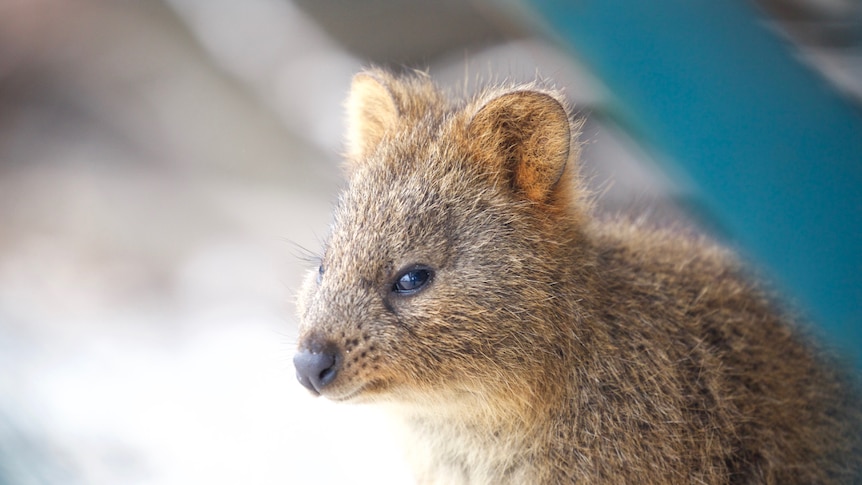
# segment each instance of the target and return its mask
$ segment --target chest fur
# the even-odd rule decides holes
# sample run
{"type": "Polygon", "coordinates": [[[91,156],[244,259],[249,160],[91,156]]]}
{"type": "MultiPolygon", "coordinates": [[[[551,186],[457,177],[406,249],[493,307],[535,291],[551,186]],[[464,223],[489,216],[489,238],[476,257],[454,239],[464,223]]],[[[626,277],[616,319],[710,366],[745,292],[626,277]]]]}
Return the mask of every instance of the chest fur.
{"type": "Polygon", "coordinates": [[[423,415],[411,414],[398,417],[407,456],[415,472],[418,484],[501,484],[534,483],[536,479],[534,465],[535,441],[529,447],[524,444],[529,442],[523,432],[446,415],[423,415]]]}

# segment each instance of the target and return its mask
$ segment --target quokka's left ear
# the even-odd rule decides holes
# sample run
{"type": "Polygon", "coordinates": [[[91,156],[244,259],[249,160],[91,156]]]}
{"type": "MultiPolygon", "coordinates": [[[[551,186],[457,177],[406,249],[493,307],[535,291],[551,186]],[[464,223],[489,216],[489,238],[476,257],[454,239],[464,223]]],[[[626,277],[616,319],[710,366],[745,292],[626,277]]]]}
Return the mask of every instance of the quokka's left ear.
{"type": "Polygon", "coordinates": [[[471,141],[472,153],[479,163],[487,164],[489,168],[504,177],[514,190],[522,196],[537,202],[546,202],[564,173],[571,150],[572,127],[566,110],[559,100],[544,92],[531,90],[521,90],[503,94],[490,100],[480,107],[468,125],[468,135],[471,141]]]}

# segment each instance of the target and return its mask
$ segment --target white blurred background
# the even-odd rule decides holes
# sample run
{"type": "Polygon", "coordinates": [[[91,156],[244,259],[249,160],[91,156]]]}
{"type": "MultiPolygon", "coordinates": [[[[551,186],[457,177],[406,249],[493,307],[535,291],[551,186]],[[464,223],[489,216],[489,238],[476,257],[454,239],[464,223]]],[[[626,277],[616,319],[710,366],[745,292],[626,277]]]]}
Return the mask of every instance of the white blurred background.
{"type": "MultiPolygon", "coordinates": [[[[679,216],[674,206],[692,196],[684,184],[672,184],[654,170],[648,157],[602,117],[606,90],[558,47],[536,35],[534,22],[521,10],[489,0],[425,2],[417,1],[208,0],[0,0],[0,484],[176,484],[411,483],[396,444],[377,411],[361,406],[338,406],[309,396],[296,382],[291,361],[296,332],[292,299],[311,252],[318,251],[340,182],[341,106],[353,74],[366,64],[427,68],[442,85],[462,93],[494,79],[553,79],[586,116],[584,170],[601,196],[601,210],[637,209],[657,218],[679,216]]],[[[763,1],[783,33],[799,43],[800,51],[846,92],[859,97],[862,91],[858,29],[860,5],[849,0],[763,1]]]]}

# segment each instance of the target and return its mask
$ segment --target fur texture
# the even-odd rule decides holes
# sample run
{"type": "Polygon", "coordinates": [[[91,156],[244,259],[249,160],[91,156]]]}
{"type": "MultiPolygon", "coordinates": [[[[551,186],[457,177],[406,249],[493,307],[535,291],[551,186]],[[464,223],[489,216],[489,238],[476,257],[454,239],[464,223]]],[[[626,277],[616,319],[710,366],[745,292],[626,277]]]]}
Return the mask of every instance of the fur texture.
{"type": "Polygon", "coordinates": [[[847,378],[821,358],[727,252],[701,239],[626,223],[595,221],[577,175],[577,146],[571,139],[579,125],[571,121],[560,94],[537,85],[492,88],[467,101],[447,99],[423,73],[399,78],[378,69],[357,74],[348,103],[348,186],[340,198],[320,269],[307,278],[298,300],[301,323],[300,351],[328,347],[338,352],[337,378],[317,391],[331,400],[380,403],[402,422],[419,483],[634,483],[775,484],[850,483],[862,479],[860,405],[847,378]],[[433,270],[432,279],[416,294],[404,295],[392,291],[400,275],[417,265],[433,270]]]}

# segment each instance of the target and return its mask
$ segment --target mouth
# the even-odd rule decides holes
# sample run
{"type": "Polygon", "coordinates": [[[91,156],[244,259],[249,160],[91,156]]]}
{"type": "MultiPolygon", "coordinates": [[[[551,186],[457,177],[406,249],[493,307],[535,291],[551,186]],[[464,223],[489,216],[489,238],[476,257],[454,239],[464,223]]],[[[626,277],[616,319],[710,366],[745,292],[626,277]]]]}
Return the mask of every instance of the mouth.
{"type": "Polygon", "coordinates": [[[324,397],[334,402],[346,402],[351,400],[355,398],[365,391],[368,386],[364,385],[350,392],[345,393],[340,395],[328,395],[324,394],[324,397]]]}
{"type": "Polygon", "coordinates": [[[340,392],[337,390],[331,390],[327,387],[319,387],[309,378],[297,372],[297,379],[302,386],[306,388],[309,393],[314,397],[318,397],[322,396],[332,401],[341,402],[350,400],[362,393],[369,387],[369,384],[364,384],[352,390],[348,390],[347,392],[340,392]]]}
{"type": "Polygon", "coordinates": [[[353,389],[349,389],[345,392],[337,389],[329,389],[329,387],[316,385],[317,383],[298,372],[296,378],[302,386],[306,388],[309,393],[314,397],[324,397],[332,401],[338,402],[342,402],[351,400],[363,393],[369,388],[373,387],[370,382],[353,389]]]}
{"type": "Polygon", "coordinates": [[[334,402],[365,402],[380,396],[380,391],[387,387],[386,382],[379,380],[375,380],[366,383],[353,390],[347,392],[330,394],[325,391],[321,395],[334,402]]]}

